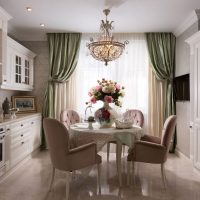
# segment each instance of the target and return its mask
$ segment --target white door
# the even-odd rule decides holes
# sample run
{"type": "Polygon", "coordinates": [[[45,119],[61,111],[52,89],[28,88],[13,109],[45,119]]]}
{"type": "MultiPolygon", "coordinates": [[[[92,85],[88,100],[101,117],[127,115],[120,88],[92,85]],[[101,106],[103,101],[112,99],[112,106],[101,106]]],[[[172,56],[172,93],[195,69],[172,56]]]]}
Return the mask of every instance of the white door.
{"type": "Polygon", "coordinates": [[[200,169],[200,41],[195,45],[194,60],[194,72],[193,76],[194,80],[193,90],[194,106],[193,124],[194,138],[194,166],[199,169],[200,169]]]}

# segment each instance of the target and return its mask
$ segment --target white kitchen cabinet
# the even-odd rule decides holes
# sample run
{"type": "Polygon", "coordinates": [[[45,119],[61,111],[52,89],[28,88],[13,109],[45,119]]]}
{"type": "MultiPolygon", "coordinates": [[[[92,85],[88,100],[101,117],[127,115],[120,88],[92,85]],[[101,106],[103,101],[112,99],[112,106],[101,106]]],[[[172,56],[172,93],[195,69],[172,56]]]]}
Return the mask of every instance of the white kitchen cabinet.
{"type": "Polygon", "coordinates": [[[34,58],[36,55],[31,51],[20,44],[11,38],[7,36],[7,81],[2,84],[1,88],[5,89],[9,89],[23,91],[29,91],[33,90],[33,86],[34,82],[33,80],[34,76],[34,58]]]}
{"type": "Polygon", "coordinates": [[[193,148],[193,159],[194,167],[200,170],[200,31],[196,33],[188,39],[186,41],[190,46],[190,87],[191,107],[191,112],[190,116],[191,120],[191,136],[192,140],[191,145],[193,148]]]}
{"type": "Polygon", "coordinates": [[[9,168],[11,169],[13,168],[25,158],[29,155],[41,145],[41,114],[37,113],[37,114],[18,115],[16,119],[8,120],[4,120],[6,121],[1,124],[6,126],[6,143],[5,152],[6,156],[5,160],[9,163],[9,168]]]}
{"type": "Polygon", "coordinates": [[[22,121],[14,123],[10,125],[10,166],[11,168],[14,166],[23,159],[30,153],[30,129],[29,124],[30,124],[28,120],[22,120],[22,121]]]}
{"type": "Polygon", "coordinates": [[[7,23],[12,17],[4,10],[0,7],[0,85],[5,84],[7,81],[7,75],[8,75],[7,71],[7,67],[6,63],[7,59],[6,57],[7,47],[7,23]]]}
{"type": "Polygon", "coordinates": [[[34,58],[36,55],[31,51],[14,40],[7,36],[7,21],[11,19],[12,17],[4,10],[0,7],[0,87],[1,89],[14,90],[25,91],[29,91],[33,90],[33,80],[34,72],[33,66],[34,68],[33,62],[34,58]]]}

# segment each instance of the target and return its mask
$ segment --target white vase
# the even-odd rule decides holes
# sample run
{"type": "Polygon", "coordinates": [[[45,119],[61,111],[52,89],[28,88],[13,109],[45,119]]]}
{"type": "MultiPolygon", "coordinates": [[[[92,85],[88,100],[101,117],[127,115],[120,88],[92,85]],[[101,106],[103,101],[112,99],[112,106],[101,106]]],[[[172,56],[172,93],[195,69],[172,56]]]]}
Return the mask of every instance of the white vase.
{"type": "Polygon", "coordinates": [[[113,108],[110,107],[109,103],[105,102],[104,103],[104,104],[102,108],[98,109],[95,113],[95,119],[98,123],[99,122],[101,128],[108,128],[112,127],[112,126],[114,123],[114,121],[116,117],[116,113],[113,108]]]}

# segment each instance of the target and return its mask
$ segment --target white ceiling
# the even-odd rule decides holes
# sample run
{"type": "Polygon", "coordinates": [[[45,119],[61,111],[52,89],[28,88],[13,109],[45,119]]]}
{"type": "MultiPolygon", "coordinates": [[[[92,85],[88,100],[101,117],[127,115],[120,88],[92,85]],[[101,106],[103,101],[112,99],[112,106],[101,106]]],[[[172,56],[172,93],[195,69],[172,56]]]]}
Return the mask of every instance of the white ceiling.
{"type": "Polygon", "coordinates": [[[115,32],[159,32],[174,31],[195,9],[200,8],[200,0],[0,0],[0,6],[6,10],[13,18],[9,22],[9,33],[19,40],[41,40],[45,39],[45,33],[50,32],[98,32],[99,30],[100,20],[105,18],[105,17],[102,11],[104,8],[111,7],[111,12],[107,19],[115,21],[114,25],[115,27],[115,32]],[[32,7],[32,12],[27,12],[26,7],[32,7]],[[44,23],[46,27],[40,27],[40,23],[44,23]]]}

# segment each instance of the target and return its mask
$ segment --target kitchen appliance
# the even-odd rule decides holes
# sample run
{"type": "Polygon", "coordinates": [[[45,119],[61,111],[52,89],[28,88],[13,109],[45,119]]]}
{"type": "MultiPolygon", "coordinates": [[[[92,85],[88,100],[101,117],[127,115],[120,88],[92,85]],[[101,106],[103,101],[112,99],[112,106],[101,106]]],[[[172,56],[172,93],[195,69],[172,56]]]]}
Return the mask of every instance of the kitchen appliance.
{"type": "Polygon", "coordinates": [[[0,126],[0,167],[4,165],[5,159],[5,126],[0,126]]]}

